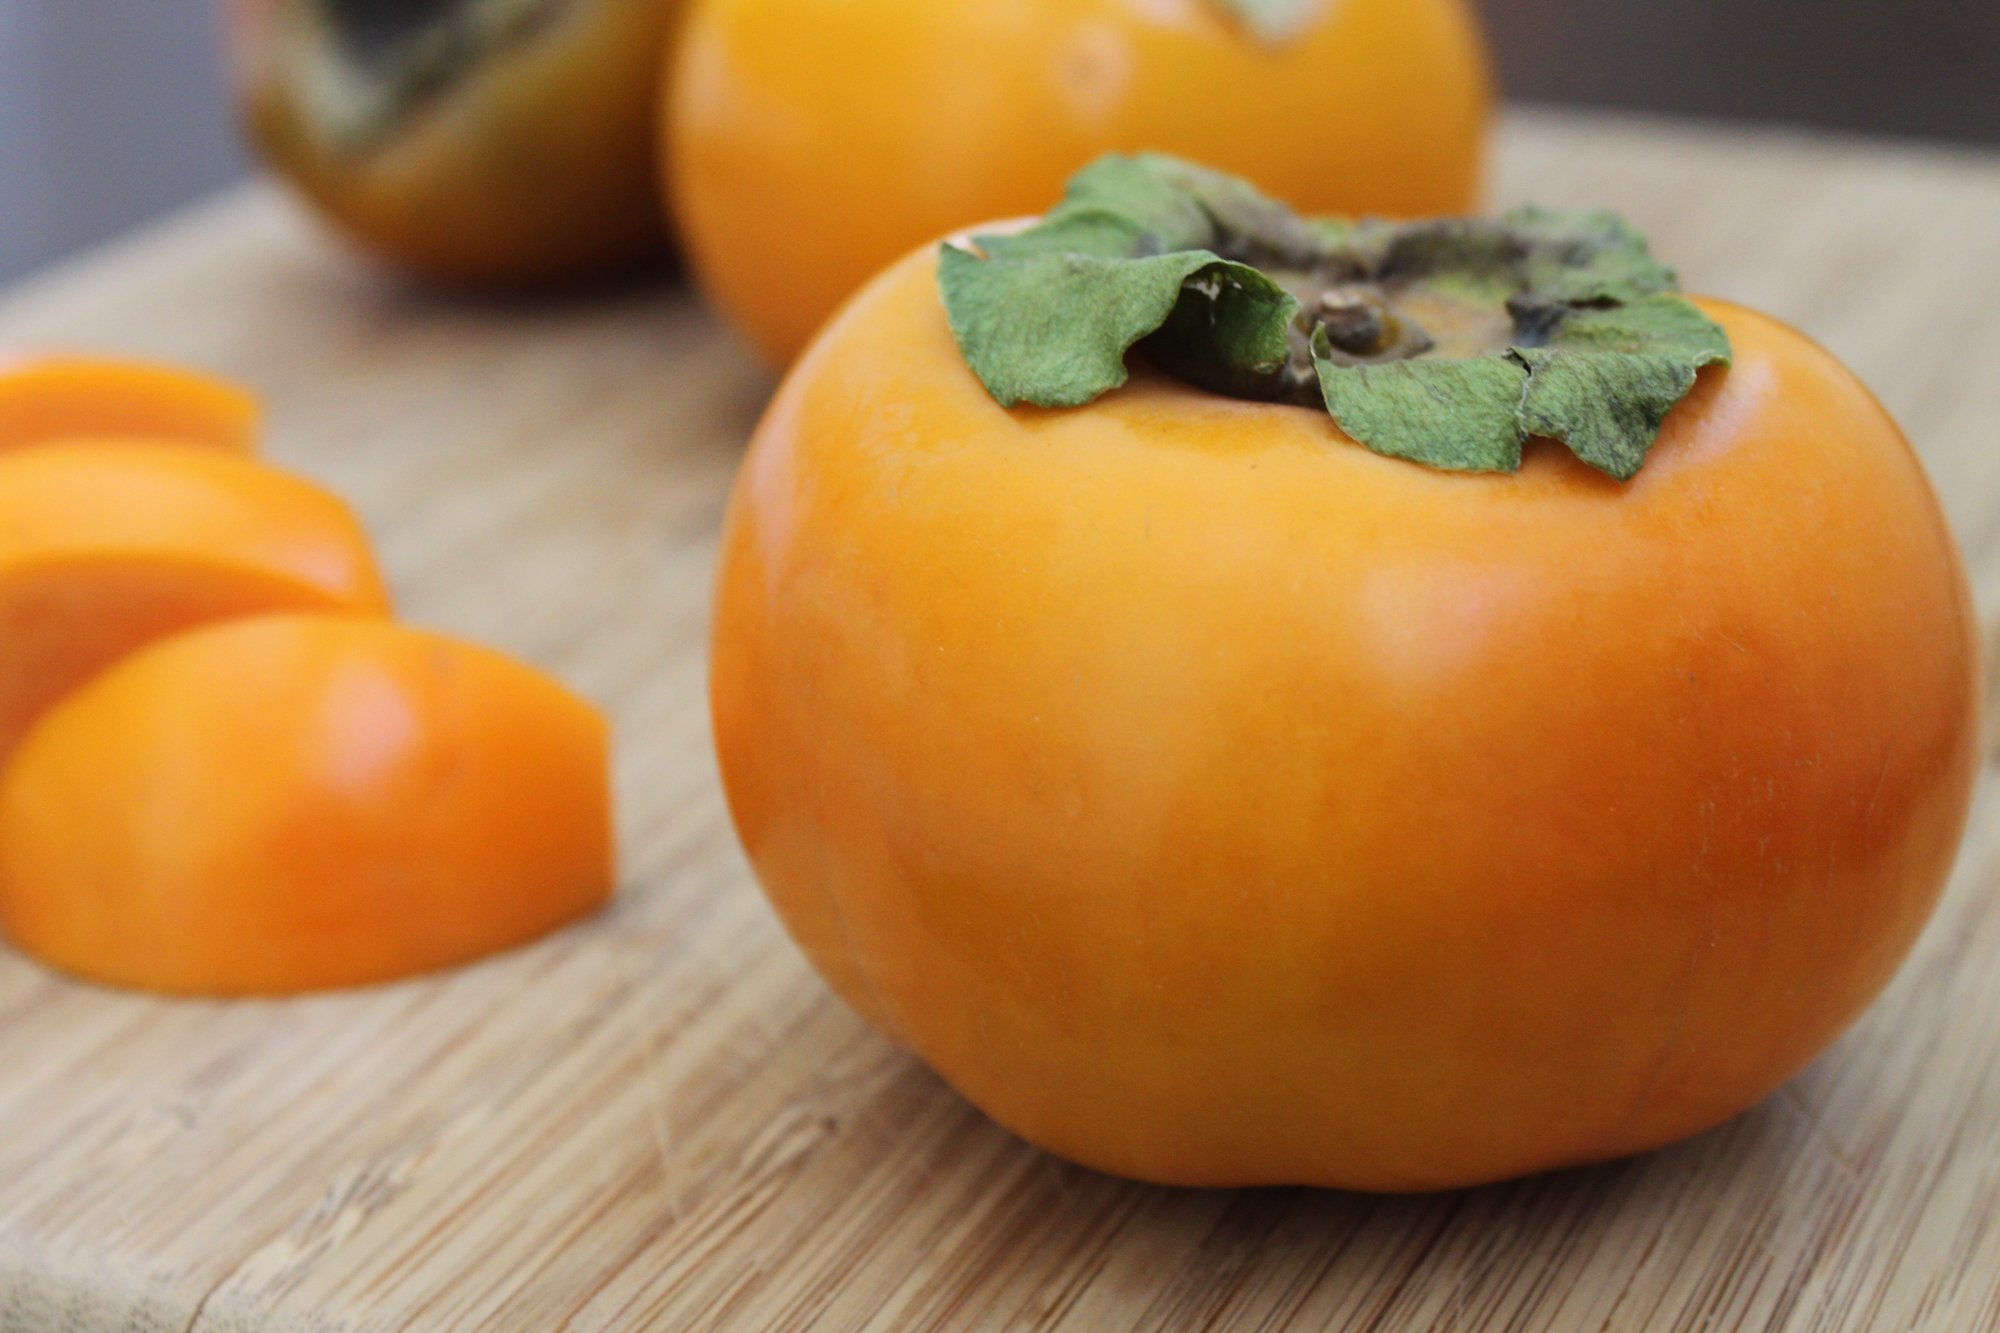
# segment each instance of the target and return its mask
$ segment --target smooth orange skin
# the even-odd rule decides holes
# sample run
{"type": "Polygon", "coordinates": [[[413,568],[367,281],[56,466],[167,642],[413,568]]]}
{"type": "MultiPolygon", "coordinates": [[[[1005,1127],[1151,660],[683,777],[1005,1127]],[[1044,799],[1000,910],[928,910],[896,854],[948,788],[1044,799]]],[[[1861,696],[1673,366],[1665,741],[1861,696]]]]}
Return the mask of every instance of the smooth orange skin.
{"type": "Polygon", "coordinates": [[[264,157],[350,238],[389,262],[422,277],[457,285],[510,288],[552,285],[597,277],[666,254],[667,227],[655,180],[654,112],[666,51],[684,0],[573,0],[534,41],[498,57],[406,120],[391,143],[359,153],[342,144],[338,128],[313,102],[327,39],[307,17],[309,0],[233,0],[230,24],[239,103],[249,135],[264,157]]]}
{"type": "Polygon", "coordinates": [[[286,610],[340,610],[384,614],[390,605],[365,532],[343,501],[308,482],[240,455],[139,441],[75,441],[0,455],[0,680],[0,759],[50,705],[123,656],[161,637],[221,619],[286,610]]]}
{"type": "Polygon", "coordinates": [[[939,3],[935,0],[694,0],[662,121],[674,211],[696,277],[719,309],[776,366],[789,362],[844,297],[919,242],[983,220],[1039,212],[1077,169],[1105,152],[1160,149],[1248,177],[1307,213],[1421,216],[1467,212],[1478,194],[1492,93],[1482,39],[1465,0],[1334,0],[1295,39],[1275,47],[1254,39],[1210,0],[1010,0],[1002,4],[939,3]]]}
{"type": "Polygon", "coordinates": [[[1923,926],[1956,853],[1975,769],[1978,706],[1972,608],[1954,544],[1918,462],[1881,406],[1821,348],[1764,315],[1707,302],[1735,340],[1735,369],[1706,371],[1635,481],[1621,486],[1538,441],[1518,475],[1455,475],[1371,454],[1314,411],[1217,399],[1147,372],[1087,409],[1002,411],[957,357],[923,252],[860,295],[794,369],[758,431],[734,491],[720,567],[711,682],[715,737],[732,811],[758,877],[807,955],[842,996],[1004,1125],[1054,1153],[1117,1174],[1184,1185],[1304,1184],[1396,1192],[1461,1186],[1643,1151],[1718,1124],[1776,1089],[1843,1030],[1890,978],[1923,926]]]}
{"type": "Polygon", "coordinates": [[[130,658],[64,702],[29,737],[0,781],[0,926],[20,947],[58,969],[107,984],[184,994],[269,994],[370,983],[447,967],[525,942],[601,906],[613,888],[606,722],[592,707],[537,671],[486,649],[375,619],[292,614],[241,621],[189,633],[130,658]]]}
{"type": "Polygon", "coordinates": [[[22,447],[83,438],[117,436],[210,446],[247,454],[257,449],[261,412],[257,399],[240,387],[189,368],[135,359],[56,353],[0,354],[0,455],[22,447]]]}

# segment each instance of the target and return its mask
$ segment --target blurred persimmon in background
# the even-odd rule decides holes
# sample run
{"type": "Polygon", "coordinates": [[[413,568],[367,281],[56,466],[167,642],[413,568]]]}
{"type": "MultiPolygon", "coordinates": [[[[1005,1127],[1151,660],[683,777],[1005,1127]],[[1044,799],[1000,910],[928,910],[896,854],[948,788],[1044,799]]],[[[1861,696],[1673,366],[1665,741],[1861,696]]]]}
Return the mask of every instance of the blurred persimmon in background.
{"type": "Polygon", "coordinates": [[[959,228],[1045,208],[1072,172],[1104,152],[1151,149],[1180,154],[1259,181],[1272,193],[1308,213],[1408,216],[1466,213],[1477,201],[1492,88],[1486,52],[1474,15],[1464,0],[1026,0],[981,4],[910,0],[693,0],[679,46],[679,68],[664,98],[665,178],[697,279],[720,309],[772,363],[788,362],[845,296],[913,246],[959,228]]]}
{"type": "Polygon", "coordinates": [[[654,176],[654,121],[664,57],[683,0],[233,0],[228,11],[233,64],[247,130],[264,157],[353,239],[381,257],[424,277],[472,285],[537,285],[596,276],[665,253],[666,229],[654,176]]]}
{"type": "Polygon", "coordinates": [[[1408,216],[1463,212],[1476,204],[1492,90],[1485,45],[1467,0],[1041,0],[939,5],[928,0],[229,0],[232,55],[245,126],[266,160],[362,247],[419,276],[472,286],[528,287],[596,277],[665,253],[670,210],[702,289],[772,363],[787,362],[851,289],[911,246],[962,226],[1042,206],[1072,171],[1106,151],[1154,149],[1192,156],[1260,180],[1307,212],[1408,216]]]}

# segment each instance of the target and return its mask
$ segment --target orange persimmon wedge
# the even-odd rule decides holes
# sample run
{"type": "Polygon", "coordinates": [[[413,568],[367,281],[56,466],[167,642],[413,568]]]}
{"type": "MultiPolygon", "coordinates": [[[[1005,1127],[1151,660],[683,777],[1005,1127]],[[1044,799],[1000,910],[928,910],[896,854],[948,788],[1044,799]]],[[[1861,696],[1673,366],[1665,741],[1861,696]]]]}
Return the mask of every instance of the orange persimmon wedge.
{"type": "Polygon", "coordinates": [[[52,445],[0,455],[0,757],[4,757],[44,708],[119,658],[155,639],[220,619],[288,610],[388,611],[387,597],[363,529],[343,501],[313,484],[249,458],[206,449],[103,440],[52,445]]]}
{"type": "Polygon", "coordinates": [[[490,650],[373,618],[284,614],[213,626],[155,645],[123,662],[50,711],[0,778],[0,925],[20,947],[59,969],[101,982],[175,993],[226,995],[281,993],[382,981],[460,963],[534,938],[603,904],[613,887],[607,724],[594,708],[543,674],[490,650]]]}
{"type": "Polygon", "coordinates": [[[77,354],[0,354],[0,454],[19,447],[83,438],[113,436],[211,446],[244,453],[255,451],[261,416],[258,399],[240,387],[190,368],[139,359],[77,354]]]}

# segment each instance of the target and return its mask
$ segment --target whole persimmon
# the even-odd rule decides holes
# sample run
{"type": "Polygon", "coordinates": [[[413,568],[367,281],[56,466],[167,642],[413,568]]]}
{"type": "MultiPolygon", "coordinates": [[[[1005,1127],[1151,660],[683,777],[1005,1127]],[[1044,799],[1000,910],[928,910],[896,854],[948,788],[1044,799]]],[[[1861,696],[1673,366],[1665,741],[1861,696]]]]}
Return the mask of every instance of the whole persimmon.
{"type": "Polygon", "coordinates": [[[231,46],[244,123],[263,156],[350,237],[385,259],[425,277],[461,284],[523,286],[587,278],[665,253],[667,232],[655,182],[654,112],[670,40],[684,0],[229,0],[231,46]]]}
{"type": "Polygon", "coordinates": [[[1070,174],[1105,151],[1153,149],[1189,155],[1256,179],[1316,212],[1413,216],[1467,210],[1478,192],[1492,88],[1482,38],[1467,0],[1018,0],[985,4],[906,0],[694,0],[683,33],[677,74],[663,101],[664,178],[694,274],[721,311],[774,365],[790,361],[843,298],[912,246],[986,218],[1019,216],[1042,208],[1070,174]]]}
{"type": "Polygon", "coordinates": [[[1151,157],[1094,166],[1040,225],[916,253],[865,289],[795,366],[754,437],[729,508],[711,650],[713,727],[732,812],[756,873],[803,950],[841,996],[1002,1124],[1050,1151],[1102,1170],[1187,1186],[1298,1183],[1385,1191],[1454,1187],[1647,1150],[1715,1125],[1770,1093],[1838,1035],[1887,982],[1925,923],[1957,850],[1975,769],[1978,703],[1973,622],[1958,554],[1925,475],[1894,423],[1856,378],[1800,333],[1747,308],[1682,298],[1641,240],[1609,215],[1521,212],[1497,223],[1309,224],[1227,178],[1151,157]]]}

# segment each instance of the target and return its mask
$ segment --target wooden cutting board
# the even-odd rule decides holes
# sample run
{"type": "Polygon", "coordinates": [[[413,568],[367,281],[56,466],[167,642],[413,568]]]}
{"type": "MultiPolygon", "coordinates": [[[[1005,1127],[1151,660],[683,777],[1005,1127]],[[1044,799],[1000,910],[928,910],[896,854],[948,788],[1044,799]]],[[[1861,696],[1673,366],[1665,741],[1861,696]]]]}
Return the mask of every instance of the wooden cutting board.
{"type": "MultiPolygon", "coordinates": [[[[0,950],[0,1331],[84,1330],[847,1329],[2000,1329],[2000,809],[1987,791],[1947,903],[1893,990],[1825,1059],[1762,1108],[1694,1142],[1639,1160],[1441,1197],[1383,1199],[1307,1191],[1193,1192],[1134,1186],[1052,1161],[998,1130],[829,998],[767,912],[728,831],[707,745],[701,639],[722,494],[770,382],[679,286],[551,304],[449,303],[374,279],[263,188],[239,193],[18,290],[0,306],[0,339],[71,342],[185,358],[247,379],[270,397],[277,455],[344,491],[373,524],[410,617],[501,644],[559,672],[617,716],[626,864],[622,897],[604,917],[481,967],[372,991],[280,1003],[175,1003],[89,989],[0,950]]],[[[1691,286],[1763,306],[1819,334],[1879,389],[1924,451],[1989,602],[2000,585],[2000,158],[1524,113],[1506,126],[1495,186],[1501,199],[1619,206],[1681,264],[1691,286]]]]}

